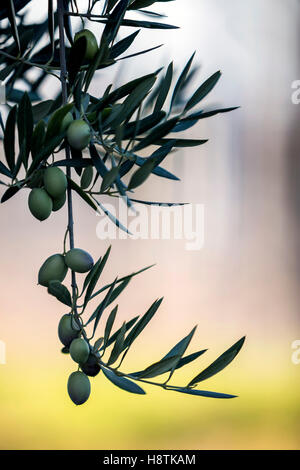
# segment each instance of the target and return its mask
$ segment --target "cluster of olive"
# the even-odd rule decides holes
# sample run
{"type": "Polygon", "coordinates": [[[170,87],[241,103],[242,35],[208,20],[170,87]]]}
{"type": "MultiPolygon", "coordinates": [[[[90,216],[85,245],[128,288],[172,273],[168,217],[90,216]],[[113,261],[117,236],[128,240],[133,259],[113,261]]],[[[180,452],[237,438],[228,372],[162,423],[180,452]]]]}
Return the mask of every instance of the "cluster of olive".
{"type": "MultiPolygon", "coordinates": [[[[29,195],[28,203],[30,211],[38,220],[42,221],[48,218],[52,211],[57,211],[62,208],[65,203],[66,199],[67,179],[64,173],[58,167],[49,167],[45,170],[38,170],[32,177],[28,186],[32,189],[29,195]]],[[[66,133],[67,140],[70,146],[76,150],[82,150],[88,146],[91,138],[91,130],[89,124],[81,118],[74,120],[72,115],[69,111],[64,117],[59,128],[61,133],[66,133]]],[[[86,38],[86,48],[85,59],[90,62],[96,55],[98,50],[97,39],[91,31],[84,29],[75,35],[75,42],[82,38],[86,38]]],[[[56,113],[54,113],[49,120],[48,129],[57,118],[56,113]]]]}
{"type": "MultiPolygon", "coordinates": [[[[69,351],[73,360],[80,365],[81,370],[71,374],[68,381],[68,393],[73,402],[77,405],[84,403],[88,398],[90,394],[90,384],[88,376],[94,376],[98,374],[100,370],[96,354],[90,348],[89,344],[81,336],[81,328],[75,321],[71,314],[64,314],[59,323],[58,330],[59,338],[67,351],[69,351]]],[[[51,256],[44,262],[39,271],[38,278],[39,284],[49,288],[50,281],[57,281],[62,282],[67,274],[68,268],[77,273],[86,273],[90,271],[94,264],[91,255],[82,249],[75,248],[68,251],[65,255],[61,254],[55,254],[51,256]]]]}
{"type": "MultiPolygon", "coordinates": [[[[89,377],[94,377],[100,372],[99,353],[95,352],[89,344],[82,336],[81,327],[75,320],[72,314],[64,314],[61,319],[58,328],[58,336],[64,347],[70,354],[71,358],[78,364],[81,370],[72,373],[68,380],[68,392],[71,399],[76,405],[83,404],[89,397],[91,387],[89,377]]],[[[31,213],[39,220],[45,220],[50,216],[51,212],[59,210],[65,203],[66,199],[67,179],[65,173],[57,167],[51,166],[46,169],[38,170],[29,185],[32,189],[29,196],[28,203],[31,213]]],[[[66,253],[52,255],[44,262],[39,271],[37,283],[48,288],[50,281],[57,281],[62,282],[66,276],[68,268],[77,273],[86,273],[90,271],[95,263],[89,253],[81,249],[73,248],[66,253]]],[[[60,133],[66,132],[66,137],[70,146],[77,150],[82,150],[89,145],[91,137],[90,125],[82,119],[74,120],[72,115],[69,111],[61,122],[60,133]]],[[[91,61],[95,56],[98,50],[97,40],[89,30],[83,30],[75,35],[74,42],[83,37],[87,40],[85,59],[91,61]]],[[[48,126],[55,117],[55,112],[49,121],[48,126]]]]}

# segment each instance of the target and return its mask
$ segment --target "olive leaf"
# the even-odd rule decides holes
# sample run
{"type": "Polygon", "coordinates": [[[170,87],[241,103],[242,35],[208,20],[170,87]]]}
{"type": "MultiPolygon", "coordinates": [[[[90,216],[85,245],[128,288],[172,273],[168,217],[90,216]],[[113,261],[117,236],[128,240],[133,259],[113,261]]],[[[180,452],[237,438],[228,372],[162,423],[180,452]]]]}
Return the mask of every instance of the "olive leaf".
{"type": "Polygon", "coordinates": [[[17,106],[13,106],[10,111],[7,118],[4,134],[4,147],[6,160],[9,167],[12,172],[14,171],[15,163],[15,130],[17,114],[17,106]]]}
{"type": "Polygon", "coordinates": [[[52,295],[57,298],[60,302],[70,307],[72,307],[72,302],[71,295],[67,287],[58,281],[49,281],[48,293],[52,295]]]}
{"type": "Polygon", "coordinates": [[[101,369],[106,378],[112,382],[113,384],[122,389],[128,392],[138,394],[145,394],[145,392],[140,386],[124,377],[120,376],[119,376],[109,369],[104,367],[105,366],[101,365],[101,369]]]}
{"type": "Polygon", "coordinates": [[[209,366],[205,369],[193,379],[189,382],[188,387],[191,387],[196,385],[201,381],[205,380],[211,377],[221,371],[230,364],[239,352],[243,345],[246,337],[243,337],[226,351],[217,359],[209,366]]]}

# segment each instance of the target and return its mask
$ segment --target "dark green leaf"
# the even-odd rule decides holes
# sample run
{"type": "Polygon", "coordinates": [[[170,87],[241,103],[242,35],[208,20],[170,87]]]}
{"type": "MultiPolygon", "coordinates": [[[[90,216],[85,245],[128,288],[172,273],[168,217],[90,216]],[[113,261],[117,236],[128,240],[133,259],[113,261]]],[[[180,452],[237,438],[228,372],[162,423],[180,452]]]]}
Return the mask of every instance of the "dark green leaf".
{"type": "Polygon", "coordinates": [[[25,168],[27,168],[28,160],[30,149],[31,141],[33,130],[33,120],[32,107],[31,102],[26,91],[23,96],[19,105],[17,120],[18,127],[19,139],[20,152],[22,155],[22,160],[24,164],[25,168]]]}
{"type": "Polygon", "coordinates": [[[73,103],[69,103],[55,111],[51,116],[48,123],[47,130],[46,139],[47,143],[53,138],[59,134],[61,134],[61,130],[62,122],[65,117],[68,113],[72,111],[74,105],[73,103]]]}
{"type": "Polygon", "coordinates": [[[45,122],[42,120],[38,122],[38,123],[35,127],[32,137],[31,146],[31,151],[33,159],[34,160],[35,160],[44,144],[46,133],[46,126],[45,122]]]}
{"type": "Polygon", "coordinates": [[[138,30],[133,33],[118,42],[111,48],[110,53],[110,58],[113,59],[117,58],[119,56],[127,50],[131,45],[138,34],[139,34],[140,30],[138,30]]]}
{"type": "MultiPolygon", "coordinates": [[[[122,26],[146,28],[155,29],[178,29],[178,26],[171,25],[163,23],[148,21],[142,21],[127,19],[123,19],[121,23],[122,26]]],[[[107,22],[106,18],[102,20],[98,20],[99,23],[107,23],[107,22]]]]}
{"type": "Polygon", "coordinates": [[[65,286],[58,281],[51,281],[49,282],[48,293],[50,294],[57,298],[60,302],[70,307],[72,307],[72,302],[71,295],[66,286],[65,286]]]}
{"type": "Polygon", "coordinates": [[[154,145],[163,145],[168,143],[172,141],[173,143],[173,147],[176,148],[192,147],[202,145],[208,142],[208,140],[206,139],[170,139],[166,138],[164,139],[160,139],[154,143],[156,144],[154,145]]]}
{"type": "Polygon", "coordinates": [[[19,52],[21,50],[20,45],[19,35],[17,26],[16,21],[16,16],[15,12],[14,1],[13,0],[9,0],[5,3],[7,3],[7,12],[8,18],[10,23],[13,36],[17,46],[19,52]]]}
{"type": "Polygon", "coordinates": [[[8,168],[0,161],[0,173],[1,173],[6,176],[10,178],[12,177],[12,175],[8,168]]]}
{"type": "Polygon", "coordinates": [[[123,349],[126,331],[126,323],[124,322],[118,335],[115,342],[109,358],[107,364],[108,366],[116,362],[123,349]]]}
{"type": "Polygon", "coordinates": [[[154,109],[154,113],[158,112],[162,109],[168,95],[171,86],[173,74],[173,62],[171,62],[168,67],[165,77],[160,86],[159,92],[157,98],[154,109]]]}
{"type": "Polygon", "coordinates": [[[69,181],[71,188],[72,189],[92,208],[96,211],[98,210],[97,206],[95,204],[88,194],[87,194],[71,179],[69,179],[69,181]]]}
{"type": "Polygon", "coordinates": [[[103,36],[107,41],[108,43],[113,42],[117,34],[127,9],[130,0],[120,0],[112,12],[109,16],[108,20],[105,21],[106,25],[103,32],[103,36]]]}
{"type": "MultiPolygon", "coordinates": [[[[128,279],[132,279],[135,276],[149,269],[155,265],[151,265],[144,268],[142,269],[129,275],[123,277],[119,279],[118,280],[116,284],[119,284],[124,281],[128,279]]],[[[91,296],[91,298],[93,298],[101,293],[110,287],[111,287],[112,283],[108,284],[103,287],[91,296]]]]}
{"type": "Polygon", "coordinates": [[[126,124],[123,136],[124,140],[132,138],[136,136],[144,133],[150,129],[151,129],[161,122],[161,120],[165,117],[166,113],[163,111],[159,111],[158,113],[154,113],[149,116],[138,121],[134,121],[126,124]]]}
{"type": "Polygon", "coordinates": [[[152,378],[170,371],[171,370],[175,367],[179,360],[180,356],[176,356],[172,357],[167,357],[162,359],[162,360],[155,363],[148,367],[144,370],[133,374],[129,374],[135,377],[146,379],[152,378]]]}
{"type": "Polygon", "coordinates": [[[156,80],[156,76],[152,76],[147,78],[134,89],[125,100],[122,105],[120,111],[114,119],[109,117],[105,123],[111,123],[114,127],[120,124],[127,119],[131,117],[134,112],[140,105],[149,92],[156,80]]]}
{"type": "Polygon", "coordinates": [[[131,345],[144,329],[153,317],[158,309],[163,299],[163,298],[160,299],[155,301],[144,315],[138,322],[130,332],[126,338],[124,344],[124,349],[129,348],[131,345]]]}
{"type": "Polygon", "coordinates": [[[193,107],[205,98],[215,86],[219,80],[221,76],[221,72],[219,71],[218,71],[205,81],[195,92],[187,103],[184,109],[186,111],[192,108],[193,107]]]}
{"type": "Polygon", "coordinates": [[[103,192],[107,189],[114,183],[118,176],[119,172],[119,168],[117,167],[113,167],[104,175],[100,190],[102,192],[103,192]]]}
{"type": "Polygon", "coordinates": [[[52,55],[54,55],[55,42],[54,41],[54,27],[55,29],[54,20],[54,15],[53,0],[48,0],[48,27],[50,42],[52,50],[52,55]]]}
{"type": "Polygon", "coordinates": [[[80,185],[83,190],[88,188],[91,184],[93,179],[93,166],[86,166],[84,170],[81,178],[80,185]]]}
{"type": "Polygon", "coordinates": [[[106,368],[101,365],[101,368],[104,374],[107,378],[109,380],[115,385],[120,388],[128,392],[138,394],[145,394],[144,390],[136,384],[133,382],[125,378],[117,375],[112,371],[106,368]]]}
{"type": "Polygon", "coordinates": [[[15,170],[14,169],[15,163],[15,130],[17,111],[17,107],[15,106],[11,108],[11,109],[8,115],[5,128],[4,137],[4,147],[6,160],[11,171],[15,170]]]}
{"type": "Polygon", "coordinates": [[[72,160],[67,160],[67,159],[54,162],[53,166],[59,166],[81,168],[85,168],[91,166],[93,162],[91,159],[87,158],[85,159],[76,160],[70,159],[72,160]]]}
{"type": "Polygon", "coordinates": [[[188,74],[193,60],[195,55],[195,52],[194,52],[184,68],[180,76],[179,77],[175,87],[174,90],[171,101],[171,108],[172,108],[176,101],[176,98],[186,79],[188,74]]]}
{"type": "Polygon", "coordinates": [[[200,351],[193,353],[192,353],[182,358],[181,358],[176,367],[176,369],[178,369],[188,364],[196,359],[202,355],[208,350],[206,349],[200,351]]]}
{"type": "Polygon", "coordinates": [[[85,308],[90,299],[97,284],[99,280],[105,266],[111,250],[111,246],[110,246],[103,257],[99,259],[92,269],[88,274],[85,279],[83,287],[83,293],[87,287],[87,291],[85,296],[84,305],[83,309],[84,308],[85,308]]]}
{"type": "Polygon", "coordinates": [[[105,297],[102,301],[98,306],[86,323],[85,327],[86,326],[90,323],[95,320],[93,330],[93,336],[95,332],[101,317],[105,308],[109,305],[109,301],[115,286],[116,282],[116,279],[114,282],[107,293],[105,297]]]}
{"type": "MultiPolygon", "coordinates": [[[[121,328],[120,328],[109,338],[107,342],[106,347],[110,346],[116,339],[119,333],[121,328]]],[[[135,317],[126,323],[126,331],[130,330],[130,329],[136,322],[139,318],[139,316],[138,316],[136,317],[135,317]]],[[[104,346],[102,346],[101,350],[105,349],[104,348],[104,346]]]]}
{"type": "Polygon", "coordinates": [[[35,123],[48,116],[48,115],[50,111],[53,106],[54,102],[53,100],[46,100],[37,104],[32,107],[33,117],[33,119],[35,123]]]}
{"type": "Polygon", "coordinates": [[[46,143],[43,146],[35,156],[31,165],[28,171],[28,175],[32,173],[39,165],[42,161],[50,156],[59,145],[64,137],[64,133],[60,134],[59,134],[51,139],[46,143]]]}
{"type": "Polygon", "coordinates": [[[84,36],[80,36],[73,44],[70,51],[69,57],[67,62],[67,66],[69,77],[70,84],[73,85],[79,72],[81,67],[85,60],[86,51],[87,47],[87,40],[84,36]]]}
{"type": "MultiPolygon", "coordinates": [[[[117,304],[111,312],[107,320],[105,328],[104,337],[103,350],[104,348],[104,351],[108,344],[108,340],[109,340],[112,329],[117,313],[118,309],[118,305],[117,304]]],[[[125,324],[125,331],[126,329],[126,322],[125,324]]],[[[117,338],[119,335],[119,334],[115,337],[117,338]]]]}
{"type": "Polygon", "coordinates": [[[163,46],[163,44],[159,44],[159,45],[143,50],[139,51],[140,52],[133,53],[129,55],[124,56],[118,59],[119,61],[131,58],[142,55],[157,49],[163,46]]]}
{"type": "Polygon", "coordinates": [[[154,168],[158,166],[169,153],[171,151],[173,144],[172,140],[165,145],[161,147],[152,154],[149,158],[145,160],[144,164],[137,170],[133,174],[128,185],[129,190],[133,189],[139,186],[144,183],[151,173],[153,172],[154,168]]]}
{"type": "Polygon", "coordinates": [[[246,337],[243,337],[214,361],[211,365],[204,370],[193,379],[189,382],[188,387],[191,387],[197,384],[201,381],[205,380],[209,378],[223,370],[224,368],[230,364],[239,352],[243,345],[246,337]]]}
{"type": "Polygon", "coordinates": [[[5,202],[15,195],[21,188],[19,187],[13,186],[15,187],[10,187],[6,190],[1,199],[1,203],[3,203],[5,202]]]}
{"type": "Polygon", "coordinates": [[[151,145],[158,140],[165,136],[170,132],[171,132],[174,127],[178,121],[177,117],[169,120],[159,125],[154,129],[142,140],[135,146],[134,151],[137,151],[142,149],[151,145]]]}
{"type": "Polygon", "coordinates": [[[237,397],[234,395],[230,395],[222,393],[214,392],[184,388],[179,388],[171,387],[173,388],[168,388],[168,390],[179,392],[187,394],[194,395],[211,398],[222,399],[229,399],[237,397]]]}

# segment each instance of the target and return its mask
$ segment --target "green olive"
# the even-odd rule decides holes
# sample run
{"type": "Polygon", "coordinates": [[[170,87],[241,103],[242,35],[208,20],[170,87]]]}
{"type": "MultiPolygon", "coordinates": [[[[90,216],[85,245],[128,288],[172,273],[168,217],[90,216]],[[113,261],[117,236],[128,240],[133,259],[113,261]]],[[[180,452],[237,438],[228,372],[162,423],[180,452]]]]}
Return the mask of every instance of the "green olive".
{"type": "Polygon", "coordinates": [[[78,338],[73,340],[70,346],[70,354],[73,360],[78,363],[85,362],[86,362],[89,356],[90,350],[88,343],[82,338],[78,338]]]}
{"type": "Polygon", "coordinates": [[[88,358],[86,362],[84,363],[80,363],[81,370],[87,375],[93,377],[97,375],[100,371],[101,369],[96,356],[92,353],[90,353],[88,358]]]}
{"type": "Polygon", "coordinates": [[[48,194],[45,189],[41,188],[33,188],[30,193],[28,200],[28,204],[30,211],[34,217],[41,221],[47,219],[50,215],[52,211],[53,205],[51,197],[48,194]]]}
{"type": "Polygon", "coordinates": [[[67,132],[67,138],[69,143],[74,149],[81,150],[88,146],[91,137],[91,133],[89,125],[84,121],[82,119],[78,119],[73,121],[69,126],[67,132]]]}
{"type": "Polygon", "coordinates": [[[75,44],[77,40],[83,37],[86,39],[86,44],[87,44],[85,56],[85,59],[89,61],[93,60],[98,51],[98,45],[97,40],[95,36],[90,30],[84,29],[75,34],[74,40],[75,44]]]}
{"type": "Polygon", "coordinates": [[[67,186],[67,179],[65,174],[60,168],[56,167],[49,167],[45,170],[44,177],[44,186],[49,195],[53,198],[60,198],[65,193],[67,186]]]}
{"type": "Polygon", "coordinates": [[[65,263],[64,256],[60,254],[54,254],[47,259],[40,268],[38,276],[38,283],[43,286],[48,287],[50,281],[56,280],[62,282],[66,276],[68,268],[65,263]]]}
{"type": "Polygon", "coordinates": [[[68,267],[73,271],[80,273],[85,273],[89,271],[90,271],[93,266],[94,263],[92,258],[90,254],[83,250],[81,249],[75,248],[68,251],[65,256],[65,262],[68,267]]]}
{"type": "Polygon", "coordinates": [[[91,388],[89,379],[82,371],[77,371],[72,373],[69,377],[67,386],[69,395],[71,399],[76,405],[80,405],[86,402],[90,395],[91,388]]]}
{"type": "Polygon", "coordinates": [[[69,347],[73,340],[77,338],[78,338],[79,332],[79,326],[77,331],[74,327],[74,321],[71,314],[64,314],[60,320],[58,327],[58,335],[60,340],[64,346],[69,347]]]}
{"type": "Polygon", "coordinates": [[[64,205],[66,201],[66,191],[61,197],[57,198],[52,198],[53,206],[53,212],[55,212],[61,209],[64,205]]]}

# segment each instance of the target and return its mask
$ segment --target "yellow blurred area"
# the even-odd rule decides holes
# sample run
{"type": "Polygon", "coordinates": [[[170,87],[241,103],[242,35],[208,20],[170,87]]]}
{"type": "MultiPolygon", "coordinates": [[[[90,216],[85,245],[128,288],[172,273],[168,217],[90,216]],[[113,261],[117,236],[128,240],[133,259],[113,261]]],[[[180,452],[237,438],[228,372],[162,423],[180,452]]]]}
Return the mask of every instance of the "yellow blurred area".
{"type": "MultiPolygon", "coordinates": [[[[52,359],[56,363],[51,365],[48,357],[41,352],[34,362],[27,361],[26,352],[15,358],[13,366],[1,368],[1,389],[0,393],[1,409],[1,449],[8,449],[267,449],[295,449],[299,443],[300,420],[299,391],[299,373],[295,373],[295,366],[287,367],[284,372],[279,368],[276,377],[262,372],[257,361],[258,369],[250,364],[241,371],[240,362],[222,375],[221,379],[212,379],[205,383],[204,389],[228,392],[238,392],[239,397],[231,400],[215,400],[207,398],[189,396],[161,390],[151,386],[146,386],[147,396],[137,396],[118,390],[100,374],[92,380],[92,396],[85,405],[75,407],[67,397],[66,386],[67,374],[74,369],[69,358],[63,356],[59,362],[54,354],[52,359]]],[[[191,376],[179,374],[182,384],[191,376]]]]}
{"type": "MultiPolygon", "coordinates": [[[[92,396],[84,406],[75,407],[68,398],[66,387],[68,376],[76,368],[70,358],[61,354],[57,333],[58,320],[66,310],[37,283],[37,273],[43,261],[51,254],[61,252],[66,225],[66,207],[41,224],[30,215],[27,205],[28,190],[24,190],[0,207],[1,230],[0,235],[0,339],[6,343],[6,365],[0,365],[0,449],[300,449],[300,365],[292,362],[292,343],[300,338],[299,293],[300,273],[299,135],[300,108],[291,103],[291,83],[300,77],[299,31],[300,5],[298,1],[266,0],[190,0],[186,2],[178,0],[161,8],[170,14],[170,22],[182,26],[180,30],[156,32],[143,31],[133,52],[153,46],[153,40],[167,45],[161,52],[154,51],[149,59],[130,59],[127,69],[112,68],[107,75],[101,71],[91,88],[91,93],[100,96],[112,80],[116,87],[137,76],[148,73],[175,58],[177,75],[196,48],[199,73],[191,85],[190,93],[206,78],[220,68],[223,72],[222,79],[205,104],[208,108],[242,105],[238,111],[203,121],[183,136],[187,138],[210,139],[207,144],[198,148],[185,149],[171,155],[162,165],[182,178],[180,182],[165,181],[152,175],[135,197],[147,200],[184,201],[205,205],[205,244],[201,251],[186,251],[185,240],[99,240],[95,234],[99,218],[75,195],[74,202],[76,246],[88,250],[96,260],[113,243],[111,255],[101,278],[102,285],[153,263],[158,265],[133,280],[120,297],[117,327],[135,315],[143,314],[155,299],[165,296],[161,308],[133,347],[122,369],[127,372],[138,370],[160,359],[198,323],[198,328],[188,353],[208,347],[207,353],[177,373],[172,380],[175,385],[183,385],[241,337],[247,335],[246,343],[237,358],[224,371],[199,385],[202,389],[239,395],[233,400],[217,400],[168,392],[152,386],[146,386],[147,396],[132,395],[116,388],[100,374],[92,382],[92,396]]],[[[47,9],[47,0],[33,0],[32,16],[43,17],[47,9]]],[[[50,80],[44,96],[57,92],[50,80]]],[[[102,335],[107,313],[100,324],[98,337],[102,335]]]]}

